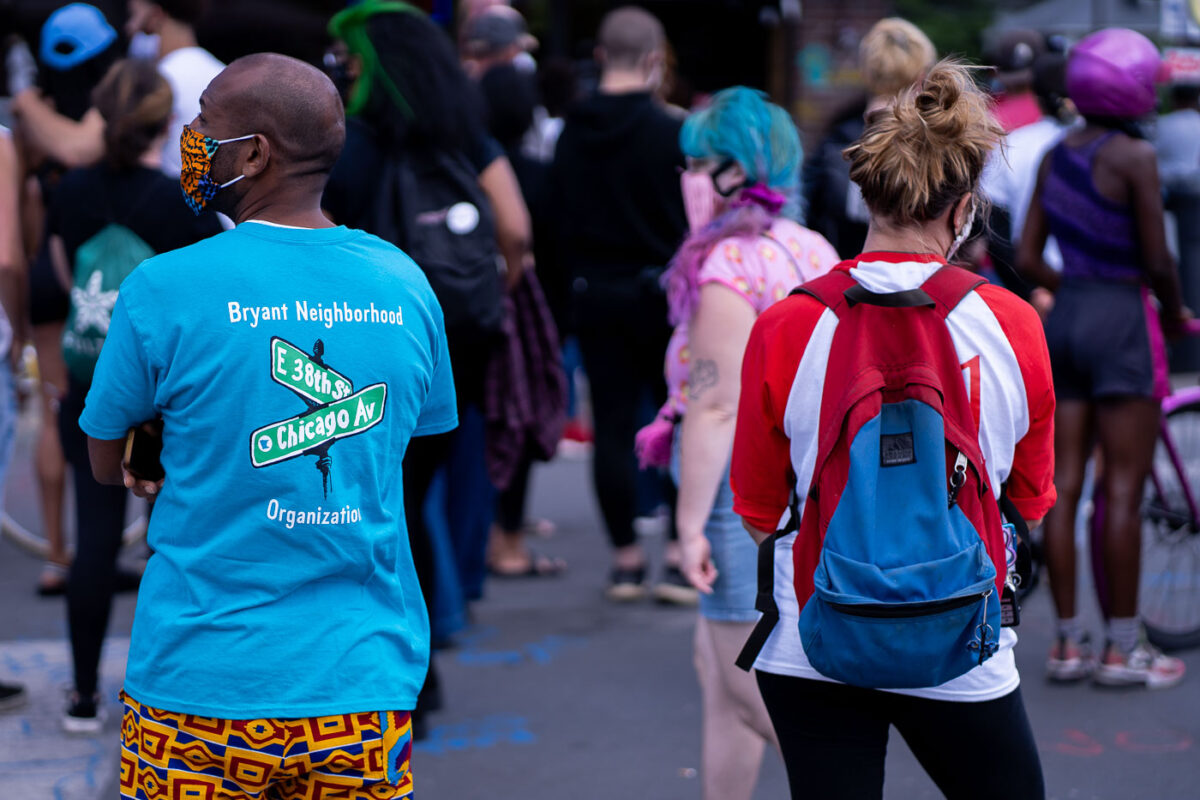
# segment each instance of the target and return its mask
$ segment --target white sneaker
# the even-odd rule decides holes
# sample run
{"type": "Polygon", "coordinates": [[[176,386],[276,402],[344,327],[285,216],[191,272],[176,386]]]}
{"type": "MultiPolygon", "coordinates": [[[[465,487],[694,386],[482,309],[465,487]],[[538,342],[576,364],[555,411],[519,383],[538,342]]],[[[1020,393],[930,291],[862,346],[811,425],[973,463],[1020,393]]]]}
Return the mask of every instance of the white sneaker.
{"type": "Polygon", "coordinates": [[[1048,680],[1058,682],[1071,682],[1080,680],[1092,675],[1096,667],[1096,661],[1091,648],[1089,636],[1085,635],[1077,641],[1073,641],[1064,636],[1059,636],[1048,657],[1046,667],[1048,680]]]}
{"type": "Polygon", "coordinates": [[[71,734],[86,735],[95,735],[102,732],[106,718],[105,711],[97,696],[87,699],[83,699],[73,693],[70,704],[62,718],[62,727],[64,731],[71,734]]]}
{"type": "Polygon", "coordinates": [[[1169,688],[1181,682],[1186,671],[1183,660],[1166,655],[1143,640],[1129,653],[1122,653],[1109,642],[1094,675],[1095,682],[1103,685],[1114,686],[1142,685],[1150,689],[1169,688]]]}

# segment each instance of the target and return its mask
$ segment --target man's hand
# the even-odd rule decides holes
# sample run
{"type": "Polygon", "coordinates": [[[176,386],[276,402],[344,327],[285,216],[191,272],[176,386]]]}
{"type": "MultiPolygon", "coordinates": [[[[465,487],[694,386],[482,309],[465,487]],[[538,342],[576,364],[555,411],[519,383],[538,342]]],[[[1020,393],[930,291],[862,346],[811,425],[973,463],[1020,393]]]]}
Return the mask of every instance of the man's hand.
{"type": "Polygon", "coordinates": [[[137,478],[126,470],[122,463],[122,473],[124,486],[131,490],[135,496],[145,499],[152,500],[156,497],[163,485],[163,480],[155,481],[149,481],[137,478]]]}

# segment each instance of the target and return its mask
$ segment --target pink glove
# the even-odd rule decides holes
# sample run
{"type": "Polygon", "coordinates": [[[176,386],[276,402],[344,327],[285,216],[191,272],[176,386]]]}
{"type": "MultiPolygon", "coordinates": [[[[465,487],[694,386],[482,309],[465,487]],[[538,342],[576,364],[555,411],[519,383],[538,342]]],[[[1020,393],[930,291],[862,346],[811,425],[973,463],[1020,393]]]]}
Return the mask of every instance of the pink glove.
{"type": "Polygon", "coordinates": [[[672,421],[659,416],[650,423],[638,431],[635,437],[635,450],[641,470],[652,467],[664,468],[670,465],[674,425],[672,421]]]}

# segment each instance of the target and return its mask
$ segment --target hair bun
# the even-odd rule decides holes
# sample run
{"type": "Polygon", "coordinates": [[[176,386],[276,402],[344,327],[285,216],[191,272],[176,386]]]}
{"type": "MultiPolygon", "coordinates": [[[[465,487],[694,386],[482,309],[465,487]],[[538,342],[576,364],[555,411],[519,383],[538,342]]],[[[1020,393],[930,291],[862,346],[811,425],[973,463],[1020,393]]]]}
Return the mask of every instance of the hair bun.
{"type": "Polygon", "coordinates": [[[843,151],[851,163],[851,178],[860,186],[869,209],[903,223],[937,218],[954,199],[975,189],[989,152],[1004,134],[993,119],[986,95],[975,84],[968,65],[945,59],[932,67],[924,80],[901,93],[890,108],[872,115],[860,141],[843,151]]]}

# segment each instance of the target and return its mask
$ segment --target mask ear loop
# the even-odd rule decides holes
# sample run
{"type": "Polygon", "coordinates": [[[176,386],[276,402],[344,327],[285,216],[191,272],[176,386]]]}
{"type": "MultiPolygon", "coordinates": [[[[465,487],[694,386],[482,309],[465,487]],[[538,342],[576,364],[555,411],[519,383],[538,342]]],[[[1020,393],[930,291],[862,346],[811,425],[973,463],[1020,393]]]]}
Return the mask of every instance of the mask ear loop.
{"type": "MultiPolygon", "coordinates": [[[[251,134],[220,140],[216,140],[216,145],[223,145],[228,143],[251,139],[258,134],[251,134]]],[[[224,183],[218,185],[218,190],[226,188],[236,183],[247,176],[242,174],[224,183]]]]}
{"type": "Polygon", "coordinates": [[[710,175],[715,190],[722,198],[728,198],[736,192],[749,184],[748,180],[733,186],[726,190],[722,190],[718,181],[718,177],[733,167],[737,165],[737,161],[732,158],[725,158],[710,175]]]}
{"type": "Polygon", "coordinates": [[[972,198],[969,212],[962,228],[960,229],[946,255],[947,262],[951,260],[968,237],[971,231],[975,217],[977,208],[977,204],[974,198],[972,198]]]}

